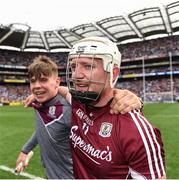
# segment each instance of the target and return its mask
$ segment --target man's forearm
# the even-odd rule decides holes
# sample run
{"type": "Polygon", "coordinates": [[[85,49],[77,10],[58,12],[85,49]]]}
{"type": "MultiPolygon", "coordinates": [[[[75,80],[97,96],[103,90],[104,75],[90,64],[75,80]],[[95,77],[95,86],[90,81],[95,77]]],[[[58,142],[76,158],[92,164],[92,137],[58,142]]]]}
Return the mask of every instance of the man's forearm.
{"type": "Polygon", "coordinates": [[[59,86],[58,91],[65,99],[66,97],[69,92],[68,87],[64,86],[59,86]]]}
{"type": "Polygon", "coordinates": [[[71,95],[69,91],[68,87],[63,86],[59,86],[58,92],[70,103],[71,103],[71,95]]]}

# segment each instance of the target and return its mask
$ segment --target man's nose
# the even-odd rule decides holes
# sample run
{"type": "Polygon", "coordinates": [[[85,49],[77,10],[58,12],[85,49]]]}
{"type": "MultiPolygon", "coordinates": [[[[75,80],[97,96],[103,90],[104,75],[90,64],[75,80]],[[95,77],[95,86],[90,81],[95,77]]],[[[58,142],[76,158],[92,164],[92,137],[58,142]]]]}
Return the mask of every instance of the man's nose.
{"type": "Polygon", "coordinates": [[[83,69],[80,65],[77,65],[73,74],[73,77],[80,78],[82,78],[84,76],[83,69]]]}

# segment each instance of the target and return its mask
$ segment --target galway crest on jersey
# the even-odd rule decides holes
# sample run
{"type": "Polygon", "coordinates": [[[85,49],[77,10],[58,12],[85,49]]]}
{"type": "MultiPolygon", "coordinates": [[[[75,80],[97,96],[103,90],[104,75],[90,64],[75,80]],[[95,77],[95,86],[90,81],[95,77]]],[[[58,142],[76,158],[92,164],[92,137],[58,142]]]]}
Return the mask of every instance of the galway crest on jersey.
{"type": "Polygon", "coordinates": [[[112,127],[113,125],[112,124],[107,122],[103,122],[101,125],[99,133],[100,136],[105,137],[110,137],[111,135],[112,127]]]}

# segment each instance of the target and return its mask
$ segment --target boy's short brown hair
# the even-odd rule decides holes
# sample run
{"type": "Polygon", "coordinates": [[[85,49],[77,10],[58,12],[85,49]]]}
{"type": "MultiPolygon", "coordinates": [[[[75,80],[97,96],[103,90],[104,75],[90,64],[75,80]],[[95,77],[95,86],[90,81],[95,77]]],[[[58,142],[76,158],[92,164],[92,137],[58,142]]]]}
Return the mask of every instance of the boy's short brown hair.
{"type": "Polygon", "coordinates": [[[34,59],[33,63],[29,65],[28,70],[28,75],[29,79],[33,77],[34,75],[36,79],[38,79],[42,76],[41,75],[47,76],[51,76],[53,74],[57,76],[58,76],[58,67],[56,63],[54,62],[48,57],[44,55],[41,55],[35,58],[34,59]]]}

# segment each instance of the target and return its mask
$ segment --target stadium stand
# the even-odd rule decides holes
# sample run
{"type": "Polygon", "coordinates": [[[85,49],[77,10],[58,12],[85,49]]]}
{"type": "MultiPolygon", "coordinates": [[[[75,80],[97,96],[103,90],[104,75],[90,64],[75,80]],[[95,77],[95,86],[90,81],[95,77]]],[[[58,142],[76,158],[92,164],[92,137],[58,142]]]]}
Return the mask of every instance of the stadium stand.
{"type": "Polygon", "coordinates": [[[58,64],[60,72],[59,76],[62,78],[62,84],[66,85],[65,80],[66,62],[68,53],[74,42],[84,37],[93,36],[105,36],[117,43],[122,55],[122,59],[121,74],[116,87],[122,88],[126,88],[133,91],[141,97],[146,102],[171,102],[179,100],[179,35],[177,35],[179,31],[179,1],[165,6],[142,9],[125,16],[117,16],[104,19],[97,22],[90,23],[79,25],[70,29],[60,29],[52,31],[36,32],[38,31],[31,31],[31,27],[23,24],[11,24],[7,26],[0,24],[0,104],[8,104],[16,101],[21,102],[29,93],[27,73],[27,68],[34,57],[40,54],[45,54],[53,59],[58,64]]]}

